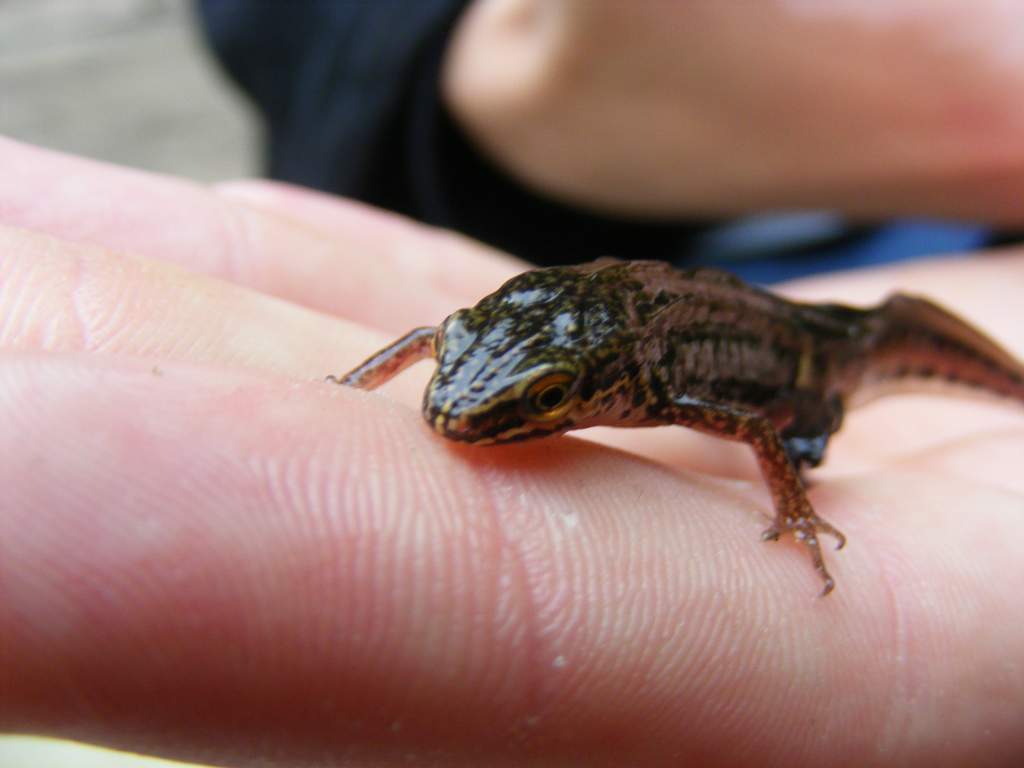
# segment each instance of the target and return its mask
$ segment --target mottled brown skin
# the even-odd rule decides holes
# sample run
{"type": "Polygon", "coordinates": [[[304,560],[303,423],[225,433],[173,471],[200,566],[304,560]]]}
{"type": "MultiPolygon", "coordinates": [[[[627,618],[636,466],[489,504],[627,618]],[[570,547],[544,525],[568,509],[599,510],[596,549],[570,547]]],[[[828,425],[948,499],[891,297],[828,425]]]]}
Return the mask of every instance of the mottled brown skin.
{"type": "Polygon", "coordinates": [[[897,293],[874,309],[792,302],[708,267],[680,271],[660,262],[627,262],[603,258],[587,265],[539,269],[516,276],[475,306],[455,312],[439,326],[415,329],[336,382],[371,390],[421,358],[435,357],[439,364],[424,394],[423,415],[440,435],[477,445],[511,442],[597,425],[632,427],[677,424],[752,446],[775,505],[775,520],[762,537],[773,540],[788,532],[807,547],[828,594],[835,585],[822,559],[818,534],[832,534],[842,547],[845,536],[813,512],[799,472],[822,461],[829,438],[840,427],[845,409],[856,399],[871,396],[877,386],[896,381],[938,379],[980,389],[1024,403],[1024,364],[968,324],[929,301],[897,293]]]}

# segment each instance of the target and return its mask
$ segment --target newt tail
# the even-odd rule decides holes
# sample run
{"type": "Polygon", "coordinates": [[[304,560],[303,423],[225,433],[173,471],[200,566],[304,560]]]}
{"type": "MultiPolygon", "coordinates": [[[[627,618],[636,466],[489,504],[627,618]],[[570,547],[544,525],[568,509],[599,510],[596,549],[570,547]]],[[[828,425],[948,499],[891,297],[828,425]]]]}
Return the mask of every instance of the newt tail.
{"type": "Polygon", "coordinates": [[[938,381],[973,389],[1024,403],[1024,364],[990,338],[955,315],[926,299],[904,294],[895,294],[878,307],[866,311],[862,324],[865,335],[857,359],[848,361],[843,389],[850,399],[863,402],[887,391],[893,383],[938,381]]]}

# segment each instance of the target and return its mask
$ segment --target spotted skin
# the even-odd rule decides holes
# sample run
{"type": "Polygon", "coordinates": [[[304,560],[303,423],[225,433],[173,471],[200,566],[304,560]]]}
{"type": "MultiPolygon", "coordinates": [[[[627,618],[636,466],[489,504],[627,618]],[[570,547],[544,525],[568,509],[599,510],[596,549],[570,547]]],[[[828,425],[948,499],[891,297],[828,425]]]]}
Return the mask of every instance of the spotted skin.
{"type": "Polygon", "coordinates": [[[925,299],[897,294],[874,308],[792,302],[709,267],[680,271],[660,262],[601,259],[589,264],[533,270],[513,278],[474,306],[454,312],[438,327],[417,328],[335,382],[371,390],[417,360],[433,357],[439,363],[424,393],[423,417],[442,437],[474,444],[508,443],[599,425],[633,427],[676,424],[751,446],[771,495],[776,517],[762,538],[774,540],[789,532],[807,548],[827,594],[835,587],[821,553],[819,534],[831,534],[842,548],[846,537],[816,514],[806,495],[800,469],[821,464],[830,436],[840,428],[845,409],[893,382],[936,379],[980,389],[1024,403],[1024,364],[967,323],[925,299]]]}

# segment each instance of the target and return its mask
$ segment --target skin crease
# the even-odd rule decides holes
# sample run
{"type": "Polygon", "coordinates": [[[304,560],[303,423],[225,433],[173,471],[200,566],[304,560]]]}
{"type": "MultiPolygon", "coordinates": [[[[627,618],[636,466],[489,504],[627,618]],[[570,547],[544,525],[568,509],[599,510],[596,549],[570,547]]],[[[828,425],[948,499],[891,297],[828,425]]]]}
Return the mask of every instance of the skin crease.
{"type": "Polygon", "coordinates": [[[446,57],[443,86],[446,102],[471,137],[508,172],[544,192],[584,206],[637,215],[713,215],[777,207],[834,207],[863,217],[930,214],[1018,224],[1024,219],[1019,201],[1024,193],[1024,101],[1024,53],[1018,33],[1024,23],[1024,4],[1002,0],[869,0],[865,2],[792,0],[734,3],[706,0],[684,2],[597,0],[476,0],[460,21],[446,57]]]}
{"type": "MultiPolygon", "coordinates": [[[[848,548],[830,556],[837,592],[819,601],[814,574],[797,546],[758,542],[770,506],[761,482],[716,441],[684,431],[615,430],[602,445],[575,437],[488,449],[454,445],[430,433],[417,410],[427,365],[410,370],[380,394],[322,384],[325,373],[344,371],[404,327],[438,321],[441,313],[472,302],[516,266],[483,248],[350,204],[268,183],[238,184],[216,191],[1,143],[1,167],[44,169],[0,190],[0,406],[7,429],[0,431],[0,730],[61,736],[215,764],[418,765],[1009,765],[1024,751],[1024,618],[1019,597],[1024,584],[1024,481],[1019,470],[1024,420],[1019,409],[946,400],[894,400],[851,414],[811,495],[820,512],[848,534],[848,548]],[[395,323],[357,299],[359,284],[376,285],[381,262],[416,255],[459,262],[462,296],[402,279],[389,285],[395,323]],[[303,308],[303,275],[341,273],[335,305],[312,280],[309,303],[337,317],[303,308]],[[287,301],[267,295],[255,276],[291,291],[287,301]],[[73,228],[100,208],[123,215],[93,218],[84,233],[73,228]],[[193,222],[187,242],[168,222],[193,222]]],[[[930,293],[1021,354],[1024,325],[1016,290],[1024,281],[1024,251],[816,279],[793,288],[802,298],[872,300],[897,286],[930,293]]]]}

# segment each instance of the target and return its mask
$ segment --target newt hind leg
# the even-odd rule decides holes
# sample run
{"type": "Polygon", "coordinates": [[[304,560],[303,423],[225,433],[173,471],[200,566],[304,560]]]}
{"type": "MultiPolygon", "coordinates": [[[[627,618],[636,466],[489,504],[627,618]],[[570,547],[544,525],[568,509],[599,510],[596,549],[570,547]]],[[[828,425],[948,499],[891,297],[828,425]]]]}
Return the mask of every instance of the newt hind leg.
{"type": "Polygon", "coordinates": [[[797,399],[791,406],[791,420],[779,431],[787,457],[797,470],[801,471],[806,466],[812,468],[819,466],[824,459],[829,439],[842,425],[843,409],[841,400],[836,396],[826,399],[819,396],[810,396],[797,399]]]}
{"type": "Polygon", "coordinates": [[[808,437],[799,435],[782,435],[783,446],[787,457],[797,470],[802,470],[805,465],[811,468],[819,466],[823,461],[830,435],[826,433],[808,437]]]}
{"type": "MultiPolygon", "coordinates": [[[[820,534],[828,534],[837,539],[837,550],[845,546],[845,536],[827,521],[817,515],[809,501],[797,467],[790,455],[790,450],[774,424],[766,417],[715,404],[683,397],[675,401],[672,413],[674,422],[718,437],[747,443],[754,451],[763,477],[770,491],[773,500],[775,515],[772,525],[762,533],[762,540],[777,540],[784,534],[790,534],[807,549],[815,569],[824,583],[822,596],[829,594],[836,585],[825,563],[819,539],[820,534]]],[[[827,440],[827,434],[821,441],[821,453],[827,440]]]]}

